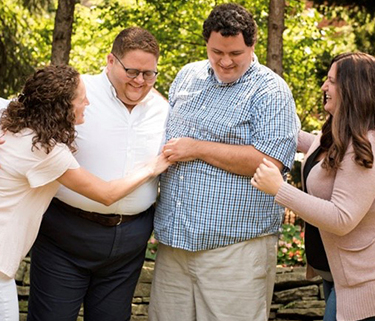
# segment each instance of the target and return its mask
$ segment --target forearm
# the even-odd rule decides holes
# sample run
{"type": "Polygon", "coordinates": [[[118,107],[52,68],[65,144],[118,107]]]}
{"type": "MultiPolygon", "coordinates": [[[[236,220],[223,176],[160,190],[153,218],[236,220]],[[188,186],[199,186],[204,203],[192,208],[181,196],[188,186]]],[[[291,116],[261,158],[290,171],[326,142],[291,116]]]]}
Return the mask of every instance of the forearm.
{"type": "Polygon", "coordinates": [[[306,193],[296,188],[285,182],[279,190],[275,198],[276,203],[282,206],[289,208],[305,221],[318,228],[340,236],[348,234],[357,224],[350,215],[349,215],[339,206],[331,201],[322,199],[306,193]]]}
{"type": "Polygon", "coordinates": [[[214,166],[235,174],[247,176],[252,176],[264,157],[272,161],[280,170],[284,167],[280,162],[257,150],[252,145],[233,145],[218,143],[203,141],[197,141],[196,158],[200,159],[214,166]]]}
{"type": "Polygon", "coordinates": [[[105,181],[94,175],[82,168],[72,170],[68,170],[57,180],[62,184],[68,188],[93,200],[108,206],[119,200],[134,191],[138,187],[144,183],[150,178],[155,177],[152,170],[147,166],[138,170],[134,173],[123,178],[110,181],[105,181]]]}
{"type": "Polygon", "coordinates": [[[104,193],[102,194],[103,200],[100,202],[108,206],[114,203],[123,198],[131,193],[140,186],[146,182],[150,179],[155,177],[152,172],[150,168],[144,167],[134,173],[127,176],[123,178],[106,182],[107,184],[104,189],[104,193]]]}
{"type": "Polygon", "coordinates": [[[264,157],[271,161],[281,170],[283,167],[282,163],[262,153],[250,145],[233,145],[221,143],[198,140],[186,137],[182,137],[180,138],[173,138],[166,143],[163,148],[163,155],[171,162],[187,162],[199,159],[211,165],[235,174],[246,176],[252,176],[260,163],[261,163],[264,157]]]}

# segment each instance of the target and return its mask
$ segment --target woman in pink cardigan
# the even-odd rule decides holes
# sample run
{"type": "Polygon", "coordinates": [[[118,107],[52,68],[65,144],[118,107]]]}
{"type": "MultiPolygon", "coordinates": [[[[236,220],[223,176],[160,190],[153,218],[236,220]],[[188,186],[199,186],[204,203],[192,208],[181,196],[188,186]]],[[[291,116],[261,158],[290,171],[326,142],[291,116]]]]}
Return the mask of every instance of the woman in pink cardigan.
{"type": "Polygon", "coordinates": [[[291,209],[307,222],[319,228],[333,278],[337,299],[337,321],[375,320],[375,168],[374,164],[375,144],[375,58],[365,53],[347,53],[334,57],[327,78],[322,87],[324,94],[324,108],[330,114],[322,128],[322,132],[314,138],[302,131],[299,136],[299,145],[308,150],[305,159],[314,154],[314,162],[304,184],[306,184],[308,194],[284,182],[279,170],[270,162],[266,160],[258,168],[252,179],[252,185],[268,194],[274,195],[277,203],[291,209]]]}

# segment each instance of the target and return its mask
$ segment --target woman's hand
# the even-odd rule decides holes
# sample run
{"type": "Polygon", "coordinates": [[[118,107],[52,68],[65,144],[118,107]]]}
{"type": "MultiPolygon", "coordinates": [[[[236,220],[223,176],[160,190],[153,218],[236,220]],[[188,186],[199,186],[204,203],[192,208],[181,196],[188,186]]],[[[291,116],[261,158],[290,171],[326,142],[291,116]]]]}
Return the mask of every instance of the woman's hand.
{"type": "Polygon", "coordinates": [[[148,167],[150,171],[152,176],[155,177],[157,176],[166,170],[172,163],[168,161],[167,157],[162,153],[163,154],[158,155],[154,160],[150,162],[147,166],[148,167]]]}
{"type": "Polygon", "coordinates": [[[263,161],[256,170],[255,174],[251,180],[251,184],[258,189],[268,194],[272,195],[276,195],[284,180],[278,168],[270,161],[265,158],[264,157],[263,161]]]}

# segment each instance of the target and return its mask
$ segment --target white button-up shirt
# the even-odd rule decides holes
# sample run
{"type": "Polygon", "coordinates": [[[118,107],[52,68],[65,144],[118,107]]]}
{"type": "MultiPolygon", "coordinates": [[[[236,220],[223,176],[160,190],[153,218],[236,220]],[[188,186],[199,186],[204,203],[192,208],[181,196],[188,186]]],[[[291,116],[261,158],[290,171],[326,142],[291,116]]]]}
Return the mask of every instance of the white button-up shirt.
{"type": "MultiPolygon", "coordinates": [[[[169,110],[168,102],[152,91],[137,105],[133,109],[131,113],[117,97],[116,92],[109,80],[105,71],[99,75],[82,75],[86,86],[87,94],[90,103],[85,112],[85,123],[76,127],[78,134],[76,141],[78,146],[78,151],[75,156],[82,167],[105,180],[117,179],[131,173],[150,161],[154,157],[158,155],[165,138],[165,128],[169,110]]],[[[158,179],[153,179],[148,181],[124,198],[110,206],[106,206],[80,195],[64,187],[60,187],[56,197],[70,205],[88,211],[103,213],[111,213],[132,215],[144,211],[156,201],[158,179]]]]}
{"type": "Polygon", "coordinates": [[[2,98],[0,98],[0,115],[1,113],[1,109],[6,108],[10,101],[2,98]]]}

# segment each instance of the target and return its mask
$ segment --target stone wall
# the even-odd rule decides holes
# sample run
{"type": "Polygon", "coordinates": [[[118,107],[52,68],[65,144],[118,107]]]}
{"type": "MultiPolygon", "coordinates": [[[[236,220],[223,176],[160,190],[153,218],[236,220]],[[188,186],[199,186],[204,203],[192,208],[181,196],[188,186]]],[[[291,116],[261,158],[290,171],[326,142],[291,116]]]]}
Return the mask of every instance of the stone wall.
{"type": "MultiPolygon", "coordinates": [[[[276,282],[270,317],[269,321],[285,321],[289,320],[300,321],[322,321],[324,312],[324,299],[321,279],[317,278],[312,281],[305,280],[305,268],[302,267],[298,268],[277,268],[276,282]]],[[[154,263],[146,261],[143,268],[139,282],[135,291],[133,302],[133,313],[131,321],[148,321],[147,313],[153,272],[154,263]]],[[[30,259],[26,258],[21,264],[16,276],[19,299],[20,313],[20,321],[25,321],[27,314],[27,300],[29,293],[29,273],[30,259]]],[[[80,314],[77,321],[83,321],[83,310],[81,309],[80,314]]]]}

